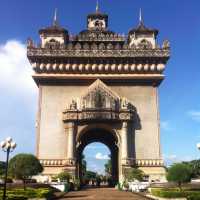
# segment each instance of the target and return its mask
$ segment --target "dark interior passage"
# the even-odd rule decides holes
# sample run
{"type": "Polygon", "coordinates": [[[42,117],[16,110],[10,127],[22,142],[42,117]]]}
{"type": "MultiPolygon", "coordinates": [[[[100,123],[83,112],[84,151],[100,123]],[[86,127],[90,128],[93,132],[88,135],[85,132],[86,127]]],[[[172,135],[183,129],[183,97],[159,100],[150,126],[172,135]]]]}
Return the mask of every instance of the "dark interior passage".
{"type": "Polygon", "coordinates": [[[109,148],[110,152],[111,161],[112,169],[111,167],[111,172],[113,183],[119,182],[118,181],[118,157],[119,151],[117,146],[118,140],[115,134],[106,130],[97,128],[89,130],[80,136],[80,144],[77,151],[77,156],[78,164],[77,162],[78,168],[78,175],[81,181],[82,179],[82,164],[81,160],[83,152],[86,146],[92,143],[97,142],[101,143],[105,145],[109,148]]]}

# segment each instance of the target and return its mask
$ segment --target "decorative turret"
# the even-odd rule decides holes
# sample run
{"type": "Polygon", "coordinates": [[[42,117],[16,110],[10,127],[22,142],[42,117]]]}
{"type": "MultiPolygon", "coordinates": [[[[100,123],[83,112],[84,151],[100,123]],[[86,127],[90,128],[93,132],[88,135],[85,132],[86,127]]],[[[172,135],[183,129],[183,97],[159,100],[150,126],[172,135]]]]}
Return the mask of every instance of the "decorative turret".
{"type": "Polygon", "coordinates": [[[61,47],[65,45],[67,40],[69,39],[68,32],[68,31],[60,26],[58,22],[57,15],[57,10],[56,8],[53,21],[52,26],[44,28],[40,30],[39,31],[40,36],[41,40],[41,47],[44,48],[50,48],[55,49],[61,47]]]}
{"type": "Polygon", "coordinates": [[[130,47],[134,46],[135,47],[150,49],[151,48],[156,48],[156,38],[158,34],[158,30],[154,29],[147,28],[144,24],[144,23],[141,10],[140,8],[139,24],[137,28],[134,28],[129,31],[128,38],[128,42],[130,47]]]}
{"type": "Polygon", "coordinates": [[[88,15],[87,20],[87,24],[88,30],[103,30],[107,29],[108,23],[108,15],[106,14],[101,13],[99,9],[99,4],[97,0],[96,11],[97,12],[88,15]]]}

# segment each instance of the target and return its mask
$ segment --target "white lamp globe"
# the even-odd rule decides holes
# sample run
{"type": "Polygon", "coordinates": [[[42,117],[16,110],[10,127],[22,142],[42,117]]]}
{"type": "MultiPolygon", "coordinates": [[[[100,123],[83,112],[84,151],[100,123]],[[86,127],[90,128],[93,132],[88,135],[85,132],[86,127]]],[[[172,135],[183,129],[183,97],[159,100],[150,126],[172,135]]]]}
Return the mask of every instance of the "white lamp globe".
{"type": "Polygon", "coordinates": [[[6,141],[5,149],[7,149],[11,148],[11,143],[7,142],[6,141]]]}
{"type": "Polygon", "coordinates": [[[7,142],[11,143],[12,142],[12,138],[11,137],[7,137],[6,140],[7,142]]]}
{"type": "Polygon", "coordinates": [[[200,143],[197,143],[197,147],[200,151],[200,143]]]}
{"type": "Polygon", "coordinates": [[[17,144],[14,142],[11,143],[11,148],[14,149],[16,148],[17,144]]]}
{"type": "Polygon", "coordinates": [[[1,143],[1,148],[5,148],[6,144],[5,140],[4,142],[3,140],[1,143]]]}

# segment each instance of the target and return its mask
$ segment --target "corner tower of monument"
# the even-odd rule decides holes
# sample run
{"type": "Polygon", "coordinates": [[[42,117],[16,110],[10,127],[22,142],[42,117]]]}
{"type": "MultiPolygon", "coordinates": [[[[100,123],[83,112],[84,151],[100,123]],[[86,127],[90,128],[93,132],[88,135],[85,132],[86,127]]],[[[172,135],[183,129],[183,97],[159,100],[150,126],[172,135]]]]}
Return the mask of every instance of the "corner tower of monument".
{"type": "Polygon", "coordinates": [[[27,51],[28,58],[34,70],[33,78],[38,86],[39,90],[39,100],[37,122],[37,144],[36,153],[44,167],[43,175],[50,176],[55,175],[62,171],[67,171],[77,177],[81,177],[81,155],[85,147],[92,142],[101,142],[108,146],[111,152],[111,158],[113,166],[112,175],[114,180],[123,180],[125,170],[131,167],[138,167],[144,171],[151,180],[162,179],[165,173],[161,154],[160,141],[160,129],[158,97],[158,87],[164,78],[163,72],[170,55],[169,41],[164,41],[161,47],[157,42],[158,31],[146,27],[141,16],[138,26],[130,30],[127,36],[121,35],[108,29],[108,15],[100,12],[98,6],[96,12],[87,16],[87,28],[74,36],[69,35],[67,30],[60,26],[55,15],[52,26],[39,30],[41,44],[37,45],[30,39],[28,40],[27,51]]]}

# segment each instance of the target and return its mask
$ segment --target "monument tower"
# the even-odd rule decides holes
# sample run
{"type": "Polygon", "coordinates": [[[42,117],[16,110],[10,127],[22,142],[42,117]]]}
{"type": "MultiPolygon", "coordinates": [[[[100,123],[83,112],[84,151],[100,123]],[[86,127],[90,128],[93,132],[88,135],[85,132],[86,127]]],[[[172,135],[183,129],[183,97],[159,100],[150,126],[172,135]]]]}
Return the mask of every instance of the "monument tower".
{"type": "Polygon", "coordinates": [[[164,78],[163,72],[169,57],[170,52],[169,41],[164,41],[161,48],[157,42],[158,30],[147,28],[144,23],[141,13],[138,26],[130,30],[127,36],[121,35],[108,29],[108,15],[101,12],[97,5],[96,12],[87,16],[87,28],[74,36],[69,35],[68,31],[59,25],[56,13],[52,25],[39,31],[41,41],[41,45],[35,45],[31,39],[28,40],[27,51],[28,58],[33,68],[34,72],[33,78],[39,89],[39,98],[37,122],[37,144],[36,155],[40,160],[44,167],[43,175],[50,176],[55,175],[62,171],[67,171],[71,173],[75,176],[81,178],[81,155],[85,147],[92,142],[100,142],[106,145],[111,150],[112,170],[113,179],[118,180],[123,180],[125,169],[132,167],[138,167],[144,171],[151,180],[161,179],[165,173],[161,154],[160,141],[160,126],[158,96],[158,87],[164,78]]]}

